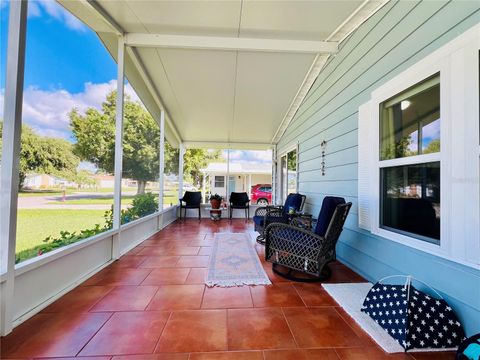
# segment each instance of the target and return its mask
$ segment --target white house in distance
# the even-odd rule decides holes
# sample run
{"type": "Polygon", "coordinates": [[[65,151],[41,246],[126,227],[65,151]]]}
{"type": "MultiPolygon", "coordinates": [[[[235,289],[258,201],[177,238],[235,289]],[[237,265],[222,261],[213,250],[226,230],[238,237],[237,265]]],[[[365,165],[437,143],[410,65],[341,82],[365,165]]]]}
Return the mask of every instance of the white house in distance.
{"type": "Polygon", "coordinates": [[[212,162],[206,168],[201,170],[205,177],[202,190],[203,198],[205,198],[206,190],[206,183],[209,183],[210,193],[214,194],[216,193],[223,196],[226,200],[231,192],[246,192],[250,195],[251,187],[257,184],[271,184],[272,178],[272,170],[271,163],[257,163],[245,162],[231,163],[227,169],[227,163],[218,163],[212,162]]]}

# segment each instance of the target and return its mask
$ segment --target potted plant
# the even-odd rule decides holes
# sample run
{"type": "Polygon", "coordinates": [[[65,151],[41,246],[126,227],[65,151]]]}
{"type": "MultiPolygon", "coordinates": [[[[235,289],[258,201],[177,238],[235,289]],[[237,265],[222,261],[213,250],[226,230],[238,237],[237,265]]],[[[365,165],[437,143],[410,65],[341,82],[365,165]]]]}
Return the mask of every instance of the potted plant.
{"type": "Polygon", "coordinates": [[[221,196],[217,194],[213,194],[215,195],[211,195],[209,199],[210,200],[211,208],[214,209],[219,209],[221,204],[222,198],[223,200],[222,196],[221,196]]]}

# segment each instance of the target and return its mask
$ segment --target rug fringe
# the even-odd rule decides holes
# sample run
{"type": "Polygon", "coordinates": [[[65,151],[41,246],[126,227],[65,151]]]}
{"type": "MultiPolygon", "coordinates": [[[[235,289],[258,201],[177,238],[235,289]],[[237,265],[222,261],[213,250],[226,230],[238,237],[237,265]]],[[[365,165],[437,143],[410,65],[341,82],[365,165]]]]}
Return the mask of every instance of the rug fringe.
{"type": "Polygon", "coordinates": [[[205,283],[207,287],[212,287],[216,286],[221,287],[230,287],[245,286],[266,285],[270,285],[272,284],[270,280],[259,280],[261,279],[253,281],[231,280],[225,281],[227,280],[218,280],[206,281],[205,283]]]}

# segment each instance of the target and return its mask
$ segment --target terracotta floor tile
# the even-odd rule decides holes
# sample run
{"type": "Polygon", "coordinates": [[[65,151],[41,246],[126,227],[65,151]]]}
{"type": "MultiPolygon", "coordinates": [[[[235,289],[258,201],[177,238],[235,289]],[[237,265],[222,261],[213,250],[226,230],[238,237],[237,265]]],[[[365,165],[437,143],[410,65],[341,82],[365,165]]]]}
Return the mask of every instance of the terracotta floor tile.
{"type": "MultiPolygon", "coordinates": [[[[317,284],[294,283],[274,274],[269,263],[263,259],[265,247],[256,244],[253,223],[240,219],[218,221],[189,219],[173,223],[155,234],[94,276],[18,327],[2,340],[0,358],[19,358],[32,360],[36,357],[52,357],[47,360],[71,360],[80,352],[78,360],[237,360],[248,359],[257,360],[314,359],[325,360],[354,359],[383,360],[440,360],[453,359],[454,352],[385,354],[375,343],[333,299],[317,284]],[[266,287],[205,288],[208,261],[216,233],[242,232],[248,234],[264,268],[274,285],[266,287]]],[[[365,280],[341,262],[330,263],[333,274],[329,282],[360,282],[365,280]]]]}
{"type": "Polygon", "coordinates": [[[273,284],[274,283],[278,283],[283,282],[283,283],[287,282],[291,282],[290,281],[274,273],[272,269],[272,264],[270,263],[262,263],[262,265],[267,275],[273,284]]]}
{"type": "Polygon", "coordinates": [[[363,342],[335,310],[333,307],[323,307],[319,308],[284,308],[283,310],[296,341],[299,346],[304,348],[311,347],[334,347],[361,346],[363,342]]]}
{"type": "Polygon", "coordinates": [[[111,356],[102,356],[84,357],[81,356],[77,357],[63,357],[45,358],[40,358],[43,360],[110,360],[111,358],[111,356]]]}
{"type": "Polygon", "coordinates": [[[207,273],[207,269],[203,268],[192,268],[190,271],[188,276],[185,282],[185,284],[205,284],[205,281],[207,273]]]}
{"type": "Polygon", "coordinates": [[[148,307],[147,310],[168,310],[191,309],[199,309],[201,305],[205,285],[164,285],[160,286],[158,290],[148,307]]]}
{"type": "Polygon", "coordinates": [[[201,247],[179,246],[175,246],[173,247],[146,247],[138,254],[144,256],[155,256],[176,255],[197,255],[201,247]]]}
{"type": "Polygon", "coordinates": [[[109,292],[114,288],[110,286],[91,286],[87,287],[78,287],[69,292],[43,310],[41,312],[68,312],[72,313],[77,312],[86,312],[109,292]]]}
{"type": "Polygon", "coordinates": [[[134,255],[124,255],[119,259],[113,262],[110,266],[111,267],[121,267],[132,268],[136,268],[144,261],[146,257],[142,256],[134,255]]]}
{"type": "Polygon", "coordinates": [[[126,253],[125,255],[137,255],[143,248],[144,247],[140,245],[138,246],[137,246],[126,253]]]}
{"type": "Polygon", "coordinates": [[[109,320],[81,351],[80,355],[86,356],[97,355],[110,355],[139,354],[152,353],[166,323],[170,314],[167,312],[119,312],[113,314],[109,320]]]}
{"type": "Polygon", "coordinates": [[[202,246],[199,251],[198,255],[211,255],[213,247],[212,249],[212,247],[208,247],[202,246]]]}
{"type": "Polygon", "coordinates": [[[115,288],[94,306],[90,311],[95,312],[122,311],[141,311],[145,309],[152,299],[157,291],[158,287],[154,286],[120,286],[115,288]]]}
{"type": "Polygon", "coordinates": [[[296,345],[281,309],[279,308],[264,308],[262,309],[238,309],[228,310],[228,340],[229,350],[246,350],[292,348],[296,348],[296,345]]]}
{"type": "Polygon", "coordinates": [[[227,350],[227,315],[226,310],[198,310],[196,311],[183,311],[173,312],[158,343],[155,352],[203,352],[227,350]]]}
{"type": "Polygon", "coordinates": [[[147,256],[143,262],[138,266],[141,268],[174,268],[180,258],[180,256],[147,256]]]}
{"type": "Polygon", "coordinates": [[[279,283],[267,286],[255,286],[250,289],[252,294],[253,302],[255,307],[279,307],[304,306],[304,304],[293,285],[289,283],[279,283]]]}
{"type": "Polygon", "coordinates": [[[161,268],[159,269],[154,269],[143,282],[142,285],[155,285],[178,284],[183,284],[187,278],[189,273],[190,269],[176,268],[172,269],[168,268],[161,268]]]}
{"type": "MultiPolygon", "coordinates": [[[[386,353],[381,349],[377,347],[357,347],[355,348],[339,348],[335,349],[341,360],[373,360],[371,359],[380,360],[414,360],[409,354],[402,353],[390,354],[386,353]]],[[[431,358],[436,360],[441,358],[434,357],[436,358],[431,358]]]]}
{"type": "Polygon", "coordinates": [[[356,334],[357,336],[361,338],[364,344],[364,346],[376,346],[376,342],[363,330],[362,329],[355,321],[343,308],[339,307],[335,307],[335,309],[346,323],[351,327],[356,334]]]}
{"type": "Polygon", "coordinates": [[[338,306],[334,299],[321,287],[321,284],[307,284],[297,283],[294,285],[297,291],[304,302],[306,306],[338,306]]]}
{"type": "Polygon", "coordinates": [[[114,356],[113,355],[112,360],[188,360],[189,358],[189,354],[171,353],[168,354],[166,353],[162,354],[152,354],[130,355],[124,355],[114,356]]]}
{"type": "Polygon", "coordinates": [[[82,286],[97,285],[108,285],[112,286],[129,285],[139,285],[147,276],[151,271],[150,269],[122,268],[114,268],[108,267],[93,276],[88,280],[82,284],[82,286]]]}
{"type": "Polygon", "coordinates": [[[324,282],[327,283],[339,283],[362,282],[368,282],[363,278],[354,272],[343,264],[340,264],[336,266],[331,266],[332,272],[332,276],[324,282]]]}
{"type": "Polygon", "coordinates": [[[413,352],[409,354],[416,360],[451,360],[455,359],[455,352],[449,351],[451,352],[413,352]]]}
{"type": "Polygon", "coordinates": [[[272,350],[264,351],[264,360],[308,360],[312,359],[325,360],[340,360],[336,353],[334,349],[307,349],[309,350],[301,349],[294,349],[292,350],[272,350]]]}
{"type": "Polygon", "coordinates": [[[166,248],[178,246],[189,246],[190,240],[185,240],[181,239],[175,240],[177,239],[171,239],[167,238],[169,239],[154,239],[146,240],[142,242],[142,246],[148,247],[151,246],[155,247],[166,248]]]}
{"type": "Polygon", "coordinates": [[[221,352],[199,353],[194,353],[190,354],[189,360],[264,360],[263,355],[261,351],[247,351],[241,352],[232,351],[230,352],[221,352]]]}
{"type": "Polygon", "coordinates": [[[35,327],[31,327],[29,332],[23,336],[23,341],[17,342],[16,347],[9,349],[8,340],[2,341],[2,346],[7,347],[7,351],[4,355],[2,349],[2,358],[23,358],[46,357],[68,357],[75,356],[89,340],[102,326],[107,321],[111,315],[110,313],[58,313],[56,314],[42,314],[48,317],[47,321],[42,322],[41,326],[35,327]]]}
{"type": "Polygon", "coordinates": [[[191,240],[188,245],[189,246],[213,246],[214,242],[213,238],[208,238],[210,239],[203,238],[205,239],[199,239],[191,240]]]}
{"type": "Polygon", "coordinates": [[[0,337],[0,359],[4,359],[6,358],[20,347],[27,339],[31,337],[35,330],[41,328],[52,316],[52,314],[40,313],[35,315],[31,318],[17,326],[11,333],[4,337],[0,337]]]}
{"type": "Polygon", "coordinates": [[[181,257],[177,264],[176,263],[176,267],[187,268],[204,268],[208,266],[210,256],[181,256],[181,257]]]}
{"type": "Polygon", "coordinates": [[[253,305],[249,287],[247,286],[240,287],[234,287],[222,288],[218,287],[206,288],[202,304],[202,308],[208,309],[209,308],[213,309],[228,308],[244,308],[253,307],[253,305]]]}

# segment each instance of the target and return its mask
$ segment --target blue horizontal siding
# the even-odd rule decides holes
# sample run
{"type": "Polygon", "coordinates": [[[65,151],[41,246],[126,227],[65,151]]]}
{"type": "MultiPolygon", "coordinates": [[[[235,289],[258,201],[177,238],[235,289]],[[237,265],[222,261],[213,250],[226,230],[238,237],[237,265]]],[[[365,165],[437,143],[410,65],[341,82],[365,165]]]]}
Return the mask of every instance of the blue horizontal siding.
{"type": "Polygon", "coordinates": [[[337,249],[338,258],[372,282],[391,274],[410,274],[438,289],[458,313],[469,334],[480,332],[480,271],[403,245],[377,236],[358,228],[357,188],[358,168],[358,107],[369,99],[371,92],[469,28],[480,22],[480,3],[476,1],[391,1],[357,29],[342,45],[337,55],[329,59],[277,146],[277,152],[281,153],[298,141],[299,190],[307,195],[306,209],[315,214],[320,210],[321,202],[325,195],[344,196],[353,206],[337,249]],[[326,175],[322,177],[320,142],[327,140],[325,164],[326,175]]]}

